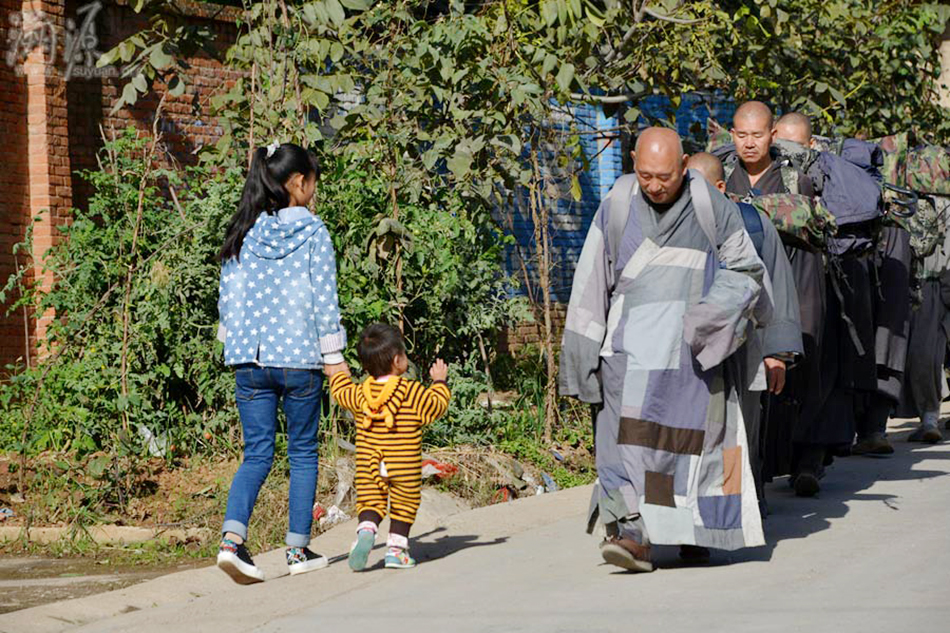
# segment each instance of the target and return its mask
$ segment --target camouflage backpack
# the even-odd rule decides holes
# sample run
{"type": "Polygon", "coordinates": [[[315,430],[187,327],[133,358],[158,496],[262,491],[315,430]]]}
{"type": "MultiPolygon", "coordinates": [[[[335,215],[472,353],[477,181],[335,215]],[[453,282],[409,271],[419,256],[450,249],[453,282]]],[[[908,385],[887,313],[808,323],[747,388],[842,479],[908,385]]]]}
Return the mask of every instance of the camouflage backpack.
{"type": "MultiPolygon", "coordinates": [[[[744,200],[769,217],[784,243],[794,247],[815,251],[820,250],[828,238],[836,233],[836,225],[834,217],[818,200],[814,200],[805,195],[788,193],[763,195],[744,200]]],[[[738,201],[737,197],[733,195],[732,199],[738,201]]]]}
{"type": "Polygon", "coordinates": [[[909,189],[921,193],[945,195],[950,195],[950,151],[940,146],[926,145],[907,152],[906,164],[906,185],[909,189]]]}
{"type": "Polygon", "coordinates": [[[888,211],[886,216],[888,223],[906,229],[910,235],[910,245],[914,259],[921,261],[932,255],[943,241],[947,228],[947,215],[950,210],[950,197],[921,195],[910,203],[905,199],[897,200],[903,194],[890,188],[884,193],[888,211]]]}
{"type": "Polygon", "coordinates": [[[707,118],[707,139],[706,151],[714,154],[717,150],[733,143],[731,133],[722,126],[716,121],[711,118],[707,118]]]}
{"type": "Polygon", "coordinates": [[[881,149],[884,155],[884,163],[881,170],[885,182],[902,187],[906,187],[906,162],[908,151],[909,136],[907,132],[892,135],[873,140],[881,149]]]}
{"type": "Polygon", "coordinates": [[[773,224],[782,237],[784,242],[794,246],[816,250],[820,249],[828,238],[836,233],[836,224],[834,216],[819,201],[800,194],[773,194],[755,197],[751,202],[754,206],[771,218],[773,224]]]}

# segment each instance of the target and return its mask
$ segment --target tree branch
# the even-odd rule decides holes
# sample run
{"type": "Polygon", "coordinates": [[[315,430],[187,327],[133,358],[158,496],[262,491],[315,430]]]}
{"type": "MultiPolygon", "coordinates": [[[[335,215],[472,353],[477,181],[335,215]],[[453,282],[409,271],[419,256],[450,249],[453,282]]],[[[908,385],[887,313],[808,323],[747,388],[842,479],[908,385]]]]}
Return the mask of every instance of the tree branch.
{"type": "Polygon", "coordinates": [[[628,93],[617,95],[598,95],[579,93],[570,93],[571,100],[582,101],[593,101],[604,104],[617,104],[639,99],[650,93],[641,91],[640,93],[628,93]]]}
{"type": "Polygon", "coordinates": [[[677,24],[690,25],[699,23],[703,21],[702,19],[689,19],[677,18],[661,14],[648,7],[645,7],[641,10],[646,14],[657,20],[666,21],[677,24]]]}

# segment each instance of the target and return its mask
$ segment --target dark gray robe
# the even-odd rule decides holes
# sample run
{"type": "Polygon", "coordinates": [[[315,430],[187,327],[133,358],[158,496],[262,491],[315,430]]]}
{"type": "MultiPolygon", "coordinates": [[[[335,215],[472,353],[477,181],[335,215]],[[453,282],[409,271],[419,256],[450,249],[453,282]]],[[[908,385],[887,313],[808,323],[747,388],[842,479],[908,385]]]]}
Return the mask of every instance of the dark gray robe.
{"type": "MultiPolygon", "coordinates": [[[[766,414],[760,429],[763,466],[763,476],[767,479],[789,473],[791,468],[793,435],[803,426],[800,416],[803,405],[814,399],[820,378],[818,359],[825,312],[825,278],[824,265],[820,254],[786,245],[785,249],[798,299],[803,355],[797,364],[787,372],[785,389],[780,396],[766,396],[766,414]]],[[[742,196],[755,192],[764,195],[789,192],[781,175],[780,167],[774,162],[752,189],[748,175],[740,160],[727,183],[727,192],[742,196]]],[[[814,189],[809,178],[798,171],[799,194],[814,195],[814,189]]],[[[808,424],[815,422],[813,417],[808,424]]]]}
{"type": "Polygon", "coordinates": [[[930,256],[918,264],[922,270],[922,304],[912,311],[907,356],[901,401],[897,412],[900,417],[921,417],[926,413],[939,417],[940,404],[943,398],[946,379],[944,368],[948,335],[950,331],[950,260],[950,233],[944,229],[944,243],[930,256]]]}
{"type": "MultiPolygon", "coordinates": [[[[870,249],[859,253],[832,258],[829,272],[828,315],[825,326],[825,352],[822,357],[823,382],[819,394],[822,401],[814,415],[818,423],[815,428],[826,429],[826,433],[801,437],[799,442],[832,445],[850,444],[856,431],[861,437],[884,431],[887,417],[899,399],[907,349],[910,311],[909,275],[911,255],[907,230],[895,227],[884,227],[870,249]]],[[[874,232],[874,226],[849,227],[847,233],[874,232]]]]}

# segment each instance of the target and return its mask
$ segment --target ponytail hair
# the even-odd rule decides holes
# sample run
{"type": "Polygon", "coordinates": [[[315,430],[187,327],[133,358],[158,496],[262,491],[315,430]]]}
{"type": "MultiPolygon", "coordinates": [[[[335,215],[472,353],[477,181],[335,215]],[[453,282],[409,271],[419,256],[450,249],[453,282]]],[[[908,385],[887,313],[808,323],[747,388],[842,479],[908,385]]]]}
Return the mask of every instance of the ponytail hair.
{"type": "Polygon", "coordinates": [[[254,151],[250,168],[237,211],[232,217],[228,225],[224,241],[218,256],[221,261],[239,257],[245,235],[254,225],[262,211],[272,215],[289,205],[290,198],[284,184],[292,176],[298,173],[308,178],[313,174],[319,175],[319,166],[314,155],[296,144],[283,143],[268,156],[268,147],[260,147],[254,151]]]}

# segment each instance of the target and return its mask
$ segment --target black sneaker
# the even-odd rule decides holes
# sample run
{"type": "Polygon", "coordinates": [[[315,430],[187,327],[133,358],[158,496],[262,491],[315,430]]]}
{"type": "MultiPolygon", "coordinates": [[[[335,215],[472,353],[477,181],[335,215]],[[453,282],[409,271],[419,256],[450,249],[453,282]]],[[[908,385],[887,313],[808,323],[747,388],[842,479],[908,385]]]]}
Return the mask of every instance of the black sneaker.
{"type": "Polygon", "coordinates": [[[236,583],[244,585],[256,583],[264,581],[264,574],[254,563],[246,548],[244,543],[238,544],[228,539],[222,539],[217,558],[217,566],[230,576],[236,583]]]}
{"type": "Polygon", "coordinates": [[[286,556],[288,568],[291,575],[296,575],[324,568],[328,566],[328,561],[325,556],[315,553],[304,547],[291,547],[286,549],[286,556]]]}

